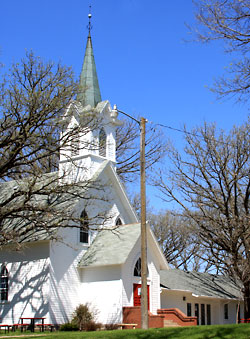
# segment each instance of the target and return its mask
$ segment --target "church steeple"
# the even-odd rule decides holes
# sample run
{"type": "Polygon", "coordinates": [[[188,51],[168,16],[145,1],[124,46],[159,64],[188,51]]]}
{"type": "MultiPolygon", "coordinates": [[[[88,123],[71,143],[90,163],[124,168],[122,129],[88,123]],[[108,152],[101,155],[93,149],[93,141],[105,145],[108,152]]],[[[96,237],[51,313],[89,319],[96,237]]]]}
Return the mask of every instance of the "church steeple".
{"type": "Polygon", "coordinates": [[[80,101],[83,106],[89,105],[94,108],[98,103],[102,101],[101,96],[98,80],[95,63],[92,44],[91,35],[91,16],[90,12],[88,16],[89,18],[89,22],[88,27],[89,31],[85,53],[84,60],[80,77],[80,83],[79,81],[80,88],[79,92],[77,96],[77,100],[80,101]]]}

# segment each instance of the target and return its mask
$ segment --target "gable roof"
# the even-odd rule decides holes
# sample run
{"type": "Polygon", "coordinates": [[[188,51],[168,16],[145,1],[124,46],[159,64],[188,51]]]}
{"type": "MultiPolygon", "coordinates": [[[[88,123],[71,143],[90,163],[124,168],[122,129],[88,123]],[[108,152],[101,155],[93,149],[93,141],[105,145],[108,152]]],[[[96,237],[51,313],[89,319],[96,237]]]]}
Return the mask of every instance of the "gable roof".
{"type": "Polygon", "coordinates": [[[115,265],[119,265],[124,264],[128,256],[132,249],[135,245],[140,236],[140,223],[136,223],[134,224],[124,225],[112,230],[104,229],[99,232],[92,244],[88,250],[83,256],[79,263],[79,267],[93,267],[115,265]]]}
{"type": "Polygon", "coordinates": [[[240,291],[240,287],[235,284],[229,276],[217,275],[210,274],[206,273],[192,272],[185,272],[181,270],[175,269],[168,270],[162,270],[160,273],[160,278],[161,286],[169,290],[191,292],[193,296],[201,296],[218,298],[227,299],[237,299],[242,298],[240,291]]]}
{"type": "MultiPolygon", "coordinates": [[[[83,256],[79,263],[79,267],[94,267],[116,265],[121,265],[125,263],[130,253],[134,247],[141,236],[141,223],[135,223],[133,224],[123,225],[116,228],[112,230],[104,229],[99,232],[92,244],[88,250],[83,256]]],[[[151,244],[151,248],[157,256],[160,268],[164,269],[168,269],[168,265],[165,258],[160,249],[152,231],[147,224],[147,229],[148,245],[151,244]]]]}
{"type": "Polygon", "coordinates": [[[124,209],[129,213],[133,223],[134,223],[138,222],[138,218],[136,213],[132,205],[131,204],[123,185],[120,180],[112,163],[110,160],[106,160],[100,168],[96,173],[96,175],[92,178],[98,179],[102,172],[106,172],[107,175],[116,189],[122,202],[124,209]]]}
{"type": "MultiPolygon", "coordinates": [[[[56,227],[49,227],[39,226],[39,223],[23,217],[21,211],[18,216],[14,218],[12,217],[4,222],[3,229],[10,231],[13,230],[15,233],[19,233],[18,238],[20,243],[28,242],[41,241],[55,239],[57,235],[57,230],[60,223],[56,218],[58,217],[47,212],[42,218],[43,224],[54,225],[56,227]],[[22,230],[27,226],[28,232],[22,230]]],[[[99,168],[88,182],[93,183],[98,181],[102,173],[106,172],[110,180],[118,191],[125,209],[129,214],[132,222],[137,222],[138,220],[135,212],[130,203],[126,193],[110,160],[104,160],[99,168]]],[[[68,188],[67,192],[61,193],[61,197],[57,203],[56,208],[69,213],[74,210],[75,207],[81,199],[80,195],[82,196],[92,185],[84,185],[84,183],[79,182],[77,186],[73,185],[72,188],[68,188]],[[82,191],[78,196],[77,190],[82,191]]],[[[41,205],[47,203],[50,191],[49,187],[52,185],[56,185],[58,177],[58,172],[52,172],[35,179],[34,191],[38,190],[38,194],[33,194],[32,203],[41,205]]],[[[16,192],[25,190],[25,187],[29,188],[30,177],[25,179],[14,180],[0,184],[0,202],[4,202],[16,192]]],[[[22,200],[22,195],[19,195],[18,200],[13,200],[13,204],[22,200]]],[[[5,244],[10,244],[13,242],[11,237],[5,244]]]]}

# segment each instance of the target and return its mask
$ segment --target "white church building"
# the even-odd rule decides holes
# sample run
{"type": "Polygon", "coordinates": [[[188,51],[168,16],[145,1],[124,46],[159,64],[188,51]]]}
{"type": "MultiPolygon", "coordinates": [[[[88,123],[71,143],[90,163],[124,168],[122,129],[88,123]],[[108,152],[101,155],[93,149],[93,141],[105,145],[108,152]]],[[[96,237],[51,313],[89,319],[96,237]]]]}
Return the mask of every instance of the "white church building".
{"type": "MultiPolygon", "coordinates": [[[[110,216],[101,231],[72,228],[60,228],[57,233],[63,241],[52,240],[43,234],[34,234],[27,238],[24,248],[18,252],[12,250],[11,244],[0,250],[1,279],[0,284],[0,313],[1,323],[13,324],[19,322],[20,317],[46,317],[45,323],[62,324],[70,321],[73,312],[78,305],[88,303],[97,313],[97,321],[104,324],[111,323],[138,322],[137,314],[140,303],[140,290],[141,286],[140,267],[140,223],[116,172],[116,155],[115,132],[120,123],[118,119],[116,107],[112,108],[108,101],[102,101],[97,76],[90,33],[89,32],[80,80],[80,84],[85,89],[69,107],[73,112],[68,128],[81,123],[81,115],[93,109],[103,123],[99,130],[85,135],[86,141],[98,140],[104,144],[104,148],[88,149],[79,147],[79,151],[66,150],[60,154],[59,174],[68,171],[68,180],[80,180],[92,179],[101,181],[108,191],[99,194],[108,194],[108,201],[94,201],[90,204],[80,200],[74,207],[76,215],[91,218],[96,214],[96,210],[102,210],[110,216]],[[124,319],[124,310],[131,311],[132,317],[124,319]],[[72,156],[77,167],[72,169],[72,156]],[[78,171],[82,166],[88,169],[84,172],[78,171]],[[115,225],[120,226],[110,231],[115,225]]],[[[237,288],[226,279],[222,280],[217,275],[215,280],[209,275],[195,274],[190,278],[191,274],[176,270],[171,270],[149,225],[147,225],[148,253],[148,274],[147,278],[150,316],[155,316],[156,322],[152,320],[151,326],[167,325],[166,318],[181,325],[195,325],[198,318],[198,324],[219,324],[236,322],[241,296],[237,288]]],[[[0,195],[5,193],[10,183],[0,185],[0,195]]],[[[239,317],[243,317],[242,304],[239,317]]],[[[79,143],[86,142],[80,138],[79,143]]]]}

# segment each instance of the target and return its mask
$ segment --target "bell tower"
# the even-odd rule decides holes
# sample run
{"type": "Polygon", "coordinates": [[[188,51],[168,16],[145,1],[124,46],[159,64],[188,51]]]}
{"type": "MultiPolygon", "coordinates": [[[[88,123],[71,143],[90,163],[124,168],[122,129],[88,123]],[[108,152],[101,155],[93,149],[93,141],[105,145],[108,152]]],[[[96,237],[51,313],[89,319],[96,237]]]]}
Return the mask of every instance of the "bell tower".
{"type": "Polygon", "coordinates": [[[105,161],[111,161],[114,166],[116,165],[116,128],[123,123],[117,119],[118,114],[116,105],[112,108],[108,100],[102,102],[97,74],[93,50],[91,34],[91,19],[92,15],[89,13],[88,35],[83,64],[79,82],[79,90],[75,101],[72,101],[65,113],[64,117],[68,122],[62,136],[69,139],[66,146],[62,147],[60,154],[60,163],[59,168],[60,176],[66,176],[71,181],[80,181],[90,179],[105,161]]]}

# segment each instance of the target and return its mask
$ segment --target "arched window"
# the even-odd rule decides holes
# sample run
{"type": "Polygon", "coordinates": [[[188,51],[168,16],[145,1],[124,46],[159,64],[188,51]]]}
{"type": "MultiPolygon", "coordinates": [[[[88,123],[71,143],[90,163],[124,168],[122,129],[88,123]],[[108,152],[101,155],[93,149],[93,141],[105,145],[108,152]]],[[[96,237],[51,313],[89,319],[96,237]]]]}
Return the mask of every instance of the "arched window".
{"type": "Polygon", "coordinates": [[[106,157],[106,143],[107,137],[105,132],[103,128],[101,128],[99,135],[99,154],[104,157],[106,157]]]}
{"type": "Polygon", "coordinates": [[[0,279],[0,289],[1,301],[7,301],[8,299],[8,271],[5,265],[2,265],[0,279]]]}
{"type": "Polygon", "coordinates": [[[141,258],[139,258],[136,263],[134,269],[134,276],[141,277],[141,258]]]}
{"type": "Polygon", "coordinates": [[[79,137],[80,136],[76,135],[72,138],[71,143],[71,154],[72,156],[76,156],[79,155],[79,137]]]}
{"type": "Polygon", "coordinates": [[[116,226],[118,226],[122,225],[122,222],[119,216],[116,221],[116,226]]]}
{"type": "Polygon", "coordinates": [[[81,219],[80,224],[81,222],[80,233],[80,242],[88,244],[89,242],[89,225],[88,216],[85,210],[83,210],[80,217],[81,219]]]}

